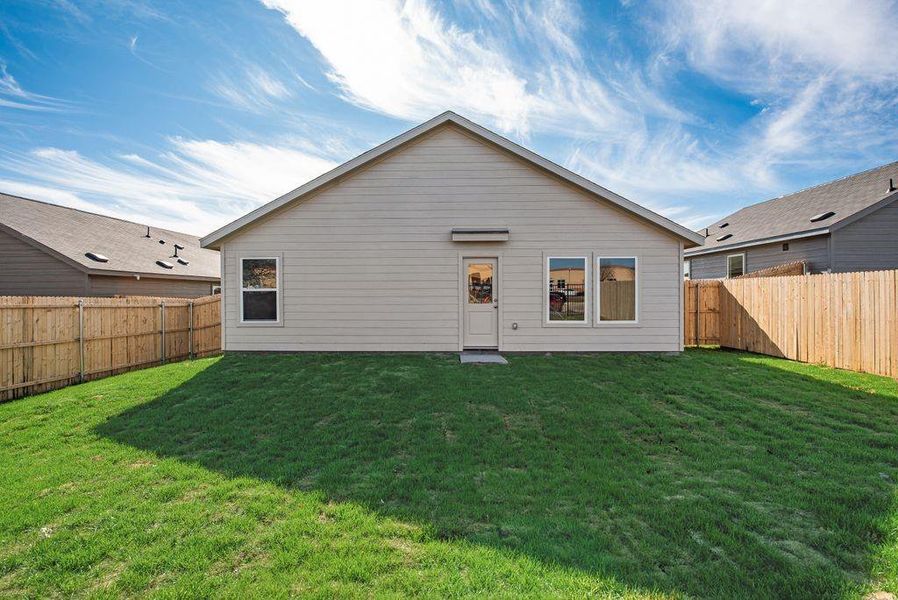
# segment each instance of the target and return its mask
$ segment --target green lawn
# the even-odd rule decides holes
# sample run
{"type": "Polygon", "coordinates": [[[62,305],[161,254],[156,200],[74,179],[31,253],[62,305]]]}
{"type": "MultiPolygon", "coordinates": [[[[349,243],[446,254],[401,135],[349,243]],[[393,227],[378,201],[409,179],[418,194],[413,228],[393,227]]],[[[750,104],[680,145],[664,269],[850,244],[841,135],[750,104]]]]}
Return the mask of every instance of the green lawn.
{"type": "Polygon", "coordinates": [[[140,371],[0,405],[0,596],[365,596],[493,596],[793,598],[857,597],[874,590],[898,591],[898,386],[891,380],[733,352],[694,349],[682,355],[511,355],[508,365],[460,365],[454,355],[232,355],[140,371]]]}

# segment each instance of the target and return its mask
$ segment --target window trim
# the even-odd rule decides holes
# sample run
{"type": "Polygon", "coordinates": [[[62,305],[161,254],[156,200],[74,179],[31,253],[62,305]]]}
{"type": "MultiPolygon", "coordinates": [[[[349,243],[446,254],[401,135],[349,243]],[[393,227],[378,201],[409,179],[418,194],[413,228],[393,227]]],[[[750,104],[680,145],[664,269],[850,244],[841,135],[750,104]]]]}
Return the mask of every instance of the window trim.
{"type": "Polygon", "coordinates": [[[726,278],[728,279],[733,277],[730,274],[730,258],[738,256],[742,258],[742,275],[745,275],[747,271],[746,256],[746,252],[732,254],[726,255],[726,278]]]}
{"type": "Polygon", "coordinates": [[[604,255],[602,256],[597,256],[595,261],[596,275],[595,279],[596,285],[595,326],[640,326],[640,269],[638,256],[632,255],[604,255]],[[600,271],[602,259],[633,259],[635,270],[635,282],[634,297],[635,303],[633,320],[601,320],[601,286],[600,271]]]}
{"type": "Polygon", "coordinates": [[[589,312],[591,283],[588,265],[590,264],[590,256],[585,254],[581,255],[562,255],[546,254],[544,264],[543,291],[544,312],[543,319],[543,325],[552,327],[556,326],[565,327],[589,326],[590,322],[590,316],[589,312]],[[549,297],[550,263],[552,259],[580,259],[584,261],[584,316],[583,320],[574,321],[568,320],[550,320],[550,302],[549,297]]]}
{"type": "Polygon", "coordinates": [[[247,256],[240,256],[238,260],[238,280],[240,281],[239,292],[239,324],[245,326],[277,326],[282,325],[282,271],[281,269],[282,261],[280,256],[263,256],[249,255],[247,256]],[[244,292],[251,292],[272,291],[276,291],[276,320],[245,320],[244,315],[244,292]],[[276,288],[245,288],[243,284],[243,262],[247,260],[274,260],[276,269],[276,288]]]}

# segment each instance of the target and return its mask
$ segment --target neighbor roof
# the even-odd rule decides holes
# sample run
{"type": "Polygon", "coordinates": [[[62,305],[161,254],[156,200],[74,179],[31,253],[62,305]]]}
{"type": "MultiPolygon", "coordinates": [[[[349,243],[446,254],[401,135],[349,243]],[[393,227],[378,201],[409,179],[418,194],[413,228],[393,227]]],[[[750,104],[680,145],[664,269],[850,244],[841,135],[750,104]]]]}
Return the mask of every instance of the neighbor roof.
{"type": "Polygon", "coordinates": [[[890,179],[898,186],[898,161],[879,167],[743,208],[708,227],[708,234],[703,247],[689,251],[687,255],[697,255],[738,248],[744,246],[772,242],[787,238],[808,237],[830,233],[898,199],[898,192],[889,189],[890,179]]]}
{"type": "Polygon", "coordinates": [[[39,247],[77,268],[90,273],[112,275],[141,275],[166,278],[216,280],[220,277],[220,260],[218,251],[201,248],[197,237],[150,226],[150,238],[145,237],[149,226],[84,211],[0,193],[0,230],[39,247]],[[177,253],[190,264],[182,265],[173,257],[175,244],[185,247],[177,253]],[[107,258],[107,262],[99,262],[88,257],[88,252],[107,258]],[[165,261],[174,266],[170,269],[157,264],[157,260],[165,261]]]}
{"type": "Polygon", "coordinates": [[[266,215],[379,158],[389,152],[440,126],[451,123],[513,154],[519,158],[619,207],[685,240],[687,248],[702,244],[703,236],[664,217],[550,161],[527,149],[451,111],[448,111],[368,151],[274,200],[204,237],[200,241],[203,247],[218,248],[221,240],[266,215]]]}

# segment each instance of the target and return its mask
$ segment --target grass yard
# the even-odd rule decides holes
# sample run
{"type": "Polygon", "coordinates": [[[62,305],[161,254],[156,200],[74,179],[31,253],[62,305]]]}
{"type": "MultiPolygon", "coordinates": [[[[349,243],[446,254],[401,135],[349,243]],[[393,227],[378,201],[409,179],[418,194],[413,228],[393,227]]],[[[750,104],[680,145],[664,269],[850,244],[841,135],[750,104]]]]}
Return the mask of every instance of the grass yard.
{"type": "Polygon", "coordinates": [[[896,381],[735,352],[695,350],[679,355],[596,355],[508,356],[510,365],[460,365],[455,355],[232,355],[139,371],[0,405],[0,596],[280,597],[285,596],[493,596],[791,598],[858,597],[875,590],[898,592],[898,390],[896,381]]]}

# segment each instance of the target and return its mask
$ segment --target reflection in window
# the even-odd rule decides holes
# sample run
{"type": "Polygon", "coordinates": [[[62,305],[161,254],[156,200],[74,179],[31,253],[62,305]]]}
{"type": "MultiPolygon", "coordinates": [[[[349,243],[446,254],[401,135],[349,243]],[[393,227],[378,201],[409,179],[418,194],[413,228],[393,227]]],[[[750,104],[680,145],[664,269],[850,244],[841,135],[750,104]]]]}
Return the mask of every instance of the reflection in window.
{"type": "Polygon", "coordinates": [[[274,258],[241,259],[241,271],[242,321],[247,322],[274,322],[278,321],[278,261],[274,258]]]}
{"type": "Polygon", "coordinates": [[[468,304],[492,304],[493,300],[493,264],[485,263],[487,264],[468,264],[468,304]]]}
{"type": "Polygon", "coordinates": [[[737,254],[727,256],[727,277],[739,277],[745,273],[745,254],[737,254]]]}
{"type": "Polygon", "coordinates": [[[586,322],[585,310],[586,304],[586,257],[549,257],[548,262],[548,287],[547,292],[548,320],[552,322],[586,322]]]}
{"type": "Polygon", "coordinates": [[[637,273],[636,258],[631,257],[621,258],[599,258],[599,285],[599,320],[605,322],[636,321],[636,283],[637,273]]]}

